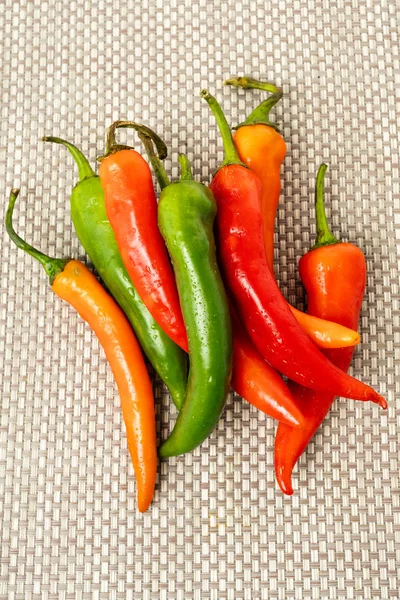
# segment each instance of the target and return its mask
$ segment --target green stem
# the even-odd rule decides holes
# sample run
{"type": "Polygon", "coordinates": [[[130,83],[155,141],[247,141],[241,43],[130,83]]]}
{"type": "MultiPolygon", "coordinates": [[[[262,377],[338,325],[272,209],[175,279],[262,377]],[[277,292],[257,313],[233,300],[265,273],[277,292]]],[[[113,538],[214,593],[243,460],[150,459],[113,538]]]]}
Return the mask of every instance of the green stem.
{"type": "Polygon", "coordinates": [[[136,130],[143,144],[158,181],[162,190],[170,184],[170,181],[161,161],[167,157],[167,148],[164,142],[154,131],[147,127],[131,121],[118,121],[115,128],[132,128],[136,130]],[[154,150],[154,146],[156,147],[158,156],[154,150]]]}
{"type": "Polygon", "coordinates": [[[317,230],[317,234],[316,241],[312,249],[315,249],[322,246],[337,244],[339,241],[330,231],[326,216],[324,200],[324,184],[325,174],[328,167],[324,162],[319,168],[316,180],[315,195],[316,226],[317,230]]]}
{"type": "Polygon", "coordinates": [[[132,149],[130,146],[118,144],[116,140],[116,130],[119,128],[132,128],[136,130],[140,137],[140,134],[149,138],[152,139],[157,149],[158,155],[161,160],[165,159],[167,156],[167,148],[163,140],[151,129],[141,124],[131,121],[118,120],[111,125],[108,130],[106,140],[106,150],[105,155],[96,159],[100,161],[112,154],[124,149],[132,149]]]}
{"type": "Polygon", "coordinates": [[[139,133],[139,136],[145,148],[148,157],[155,173],[156,177],[161,189],[163,189],[170,185],[170,181],[166,171],[159,157],[154,151],[153,140],[146,135],[139,133]]]}
{"type": "Polygon", "coordinates": [[[191,181],[193,180],[193,176],[190,162],[186,155],[182,153],[178,155],[178,161],[180,165],[181,170],[181,174],[180,181],[191,181]]]}
{"type": "Polygon", "coordinates": [[[282,90],[266,99],[257,107],[252,112],[246,119],[243,123],[239,124],[235,129],[237,129],[243,126],[259,124],[263,124],[271,127],[277,129],[275,125],[270,122],[269,118],[269,114],[271,110],[279,101],[282,97],[282,90]]]}
{"type": "Polygon", "coordinates": [[[222,137],[225,155],[224,160],[220,167],[221,168],[225,166],[236,164],[246,167],[240,159],[233,140],[229,125],[223,112],[221,107],[215,98],[206,90],[201,90],[200,96],[205,99],[214,115],[222,137]]]}
{"type": "Polygon", "coordinates": [[[273,84],[266,82],[261,81],[250,77],[235,77],[224,81],[224,85],[230,85],[237,88],[248,89],[258,89],[266,91],[274,94],[280,92],[281,94],[281,89],[273,84]]]}
{"type": "Polygon", "coordinates": [[[276,126],[269,121],[269,114],[272,109],[282,97],[283,93],[282,89],[272,84],[248,77],[237,77],[225,81],[223,85],[231,85],[238,88],[247,89],[258,89],[272,93],[273,95],[262,102],[249,116],[244,122],[239,124],[235,129],[237,129],[243,126],[258,124],[263,124],[271,127],[277,130],[276,126]]]}
{"type": "Polygon", "coordinates": [[[121,150],[127,149],[131,149],[131,147],[124,145],[118,144],[116,140],[116,130],[118,126],[121,121],[116,121],[109,127],[107,131],[105,152],[104,156],[98,157],[96,160],[100,162],[107,157],[121,150]]]}
{"type": "Polygon", "coordinates": [[[81,182],[85,179],[97,176],[86,158],[78,148],[71,143],[60,138],[51,136],[46,136],[42,138],[44,142],[45,141],[56,143],[63,145],[69,150],[75,161],[78,167],[79,171],[79,177],[81,182]]]}
{"type": "Polygon", "coordinates": [[[57,259],[51,258],[30,245],[17,234],[14,230],[12,220],[14,208],[20,190],[13,188],[10,193],[9,204],[6,213],[5,223],[7,232],[10,238],[16,246],[30,255],[40,262],[47,274],[51,284],[52,284],[56,276],[63,271],[70,259],[57,259]]]}
{"type": "Polygon", "coordinates": [[[145,137],[151,140],[154,144],[157,150],[158,156],[160,160],[164,160],[167,157],[168,153],[167,147],[164,141],[151,129],[141,124],[131,121],[117,121],[115,129],[120,128],[132,128],[136,130],[141,140],[145,137]]]}

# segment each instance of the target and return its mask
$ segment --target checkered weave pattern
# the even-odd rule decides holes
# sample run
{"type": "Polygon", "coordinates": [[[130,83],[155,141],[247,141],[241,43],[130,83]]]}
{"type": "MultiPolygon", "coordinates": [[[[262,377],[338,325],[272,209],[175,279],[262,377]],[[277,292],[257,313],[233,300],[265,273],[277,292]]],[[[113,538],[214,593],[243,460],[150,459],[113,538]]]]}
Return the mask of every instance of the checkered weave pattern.
{"type": "MultiPolygon", "coordinates": [[[[0,219],[11,187],[22,187],[14,226],[27,240],[51,255],[85,259],[70,222],[68,198],[78,173],[65,149],[40,142],[42,135],[57,134],[75,142],[93,160],[103,151],[106,127],[117,118],[132,118],[147,123],[165,138],[171,150],[167,166],[175,176],[177,151],[187,151],[197,177],[206,182],[222,157],[220,137],[206,103],[198,95],[203,86],[216,93],[234,125],[259,103],[263,93],[221,89],[221,81],[228,76],[247,74],[271,80],[284,87],[285,97],[273,112],[289,148],[282,172],[283,188],[277,226],[276,260],[281,290],[292,303],[304,308],[304,293],[295,267],[315,236],[313,192],[317,168],[323,160],[329,163],[326,200],[332,232],[361,246],[368,262],[368,282],[360,327],[362,343],[355,356],[352,372],[387,396],[390,407],[386,414],[374,405],[338,399],[294,473],[295,495],[285,499],[275,484],[273,468],[274,422],[232,394],[215,434],[193,454],[161,464],[154,503],[143,517],[136,511],[136,490],[114,381],[98,341],[73,310],[54,296],[40,267],[1,236],[0,401],[0,598],[6,600],[121,600],[125,599],[164,600],[398,600],[400,596],[399,384],[400,346],[399,299],[400,199],[398,115],[400,74],[398,6],[396,0],[226,0],[216,3],[203,0],[4,0],[0,2],[1,53],[0,219]]],[[[160,381],[155,381],[159,434],[165,436],[176,413],[160,381]]],[[[133,141],[133,132],[120,132],[119,139],[133,141]]]]}

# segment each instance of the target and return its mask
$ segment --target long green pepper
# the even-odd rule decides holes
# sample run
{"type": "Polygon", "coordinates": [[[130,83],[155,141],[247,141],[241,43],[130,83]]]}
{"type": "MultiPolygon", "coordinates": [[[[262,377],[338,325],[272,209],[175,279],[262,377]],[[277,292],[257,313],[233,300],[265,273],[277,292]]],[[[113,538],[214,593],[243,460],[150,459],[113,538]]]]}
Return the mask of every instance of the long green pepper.
{"type": "Polygon", "coordinates": [[[151,142],[142,138],[162,189],[158,210],[159,227],[170,254],[177,284],[185,324],[188,336],[190,366],[187,393],[172,433],[159,450],[160,457],[166,457],[180,455],[191,451],[202,443],[213,431],[225,406],[230,386],[232,367],[232,335],[229,306],[217,264],[213,225],[216,214],[216,203],[212,193],[204,184],[193,181],[189,160],[180,154],[181,180],[171,185],[160,161],[153,152],[151,142]]]}
{"type": "Polygon", "coordinates": [[[64,145],[71,153],[79,169],[79,181],[73,189],[71,196],[71,216],[78,238],[108,289],[128,318],[137,336],[143,350],[156,371],[168,388],[175,404],[181,405],[185,396],[187,381],[187,363],[185,354],[159,327],[140,298],[131,281],[121,258],[112,228],[107,218],[104,199],[104,193],[99,179],[82,153],[73,144],[56,137],[45,137],[44,140],[64,145]]]}

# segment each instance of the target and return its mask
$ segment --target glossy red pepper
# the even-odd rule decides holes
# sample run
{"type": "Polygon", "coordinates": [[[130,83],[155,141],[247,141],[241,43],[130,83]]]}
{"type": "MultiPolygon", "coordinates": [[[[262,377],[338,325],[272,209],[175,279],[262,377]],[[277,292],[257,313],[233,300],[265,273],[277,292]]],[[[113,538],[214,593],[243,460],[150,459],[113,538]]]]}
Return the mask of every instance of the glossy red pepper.
{"type": "Polygon", "coordinates": [[[373,401],[385,407],[387,401],[373,389],[343,372],[325,357],[301,328],[292,314],[276,283],[266,258],[263,236],[261,208],[261,183],[257,176],[241,163],[232,139],[229,126],[218,103],[205,89],[201,94],[213,111],[223,136],[226,159],[214,176],[211,187],[218,205],[217,223],[220,263],[234,305],[254,344],[261,354],[273,367],[293,380],[310,388],[342,395],[348,398],[373,401]]]}
{"type": "Polygon", "coordinates": [[[116,121],[108,130],[105,156],[101,157],[101,163],[99,173],[101,182],[105,195],[105,204],[108,218],[112,226],[122,259],[130,277],[143,302],[157,323],[177,345],[188,352],[188,341],[173,272],[163,240],[157,225],[157,201],[153,184],[151,171],[148,164],[140,154],[133,149],[116,144],[115,129],[120,126],[135,128],[141,136],[151,134],[163,159],[168,154],[164,142],[150,130],[133,122],[120,122],[116,121]]]}
{"type": "MultiPolygon", "coordinates": [[[[317,240],[315,246],[300,260],[299,267],[300,275],[307,292],[308,304],[308,312],[313,315],[335,321],[353,329],[357,328],[366,282],[366,265],[364,256],[361,250],[353,244],[339,242],[330,232],[325,218],[323,195],[324,176],[327,166],[322,164],[318,173],[316,190],[317,240]]],[[[299,406],[306,417],[306,423],[301,431],[284,425],[278,424],[275,442],[275,470],[278,483],[282,491],[290,496],[293,492],[291,479],[293,468],[304,451],[328,412],[335,398],[333,393],[315,392],[292,382],[288,385],[292,391],[299,406]]],[[[352,359],[354,348],[323,350],[328,359],[343,371],[347,371],[352,359]]]]}
{"type": "Polygon", "coordinates": [[[305,425],[303,414],[298,408],[286,384],[277,372],[266,362],[253,345],[248,335],[233,309],[231,308],[232,327],[234,332],[233,341],[233,367],[231,385],[232,389],[244,399],[257,408],[282,423],[288,424],[295,422],[297,426],[304,427],[305,425]]]}

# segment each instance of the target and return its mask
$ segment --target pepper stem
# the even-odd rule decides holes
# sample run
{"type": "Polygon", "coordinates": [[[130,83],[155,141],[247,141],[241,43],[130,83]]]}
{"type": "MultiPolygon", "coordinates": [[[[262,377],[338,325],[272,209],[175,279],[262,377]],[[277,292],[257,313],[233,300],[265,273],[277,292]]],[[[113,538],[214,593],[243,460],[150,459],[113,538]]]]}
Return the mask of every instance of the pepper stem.
{"type": "Polygon", "coordinates": [[[259,124],[263,124],[271,127],[277,130],[276,126],[270,122],[269,118],[269,114],[271,110],[279,101],[282,97],[282,91],[279,91],[263,101],[260,105],[253,110],[251,114],[247,117],[245,121],[234,128],[237,129],[243,126],[259,124]]]}
{"type": "Polygon", "coordinates": [[[51,284],[52,284],[56,276],[63,271],[70,259],[57,259],[51,258],[30,245],[15,232],[12,221],[14,208],[20,190],[13,188],[11,191],[9,199],[9,204],[6,213],[5,224],[8,235],[15,245],[39,261],[48,275],[51,284]]]}
{"type": "Polygon", "coordinates": [[[132,128],[136,130],[145,148],[148,157],[161,188],[162,189],[170,185],[170,181],[161,161],[165,159],[167,155],[167,148],[164,142],[154,131],[147,127],[131,121],[117,121],[115,125],[115,129],[120,128],[132,128]],[[155,145],[157,152],[157,155],[154,149],[155,145]]]}
{"type": "Polygon", "coordinates": [[[102,156],[97,158],[97,161],[101,162],[105,158],[121,150],[127,149],[131,149],[131,147],[124,145],[118,144],[116,140],[116,130],[120,121],[116,121],[108,128],[107,133],[106,139],[105,154],[102,156]]]}
{"type": "Polygon", "coordinates": [[[180,181],[189,181],[193,180],[193,176],[190,162],[186,155],[182,153],[178,155],[178,160],[181,170],[181,174],[180,181]]]}
{"type": "Polygon", "coordinates": [[[225,80],[223,83],[225,85],[230,85],[237,88],[248,89],[258,89],[266,91],[274,94],[283,91],[272,83],[266,82],[261,81],[253,78],[244,76],[245,77],[237,77],[225,80]]]}
{"type": "Polygon", "coordinates": [[[90,178],[96,176],[96,175],[85,156],[83,154],[76,146],[69,142],[57,137],[49,136],[42,137],[43,141],[57,143],[63,145],[69,150],[75,161],[78,167],[79,171],[79,177],[81,182],[85,179],[90,178]]]}
{"type": "Polygon", "coordinates": [[[131,149],[131,146],[117,144],[116,139],[116,130],[119,128],[133,128],[138,132],[139,136],[143,135],[153,140],[157,150],[159,158],[162,160],[167,157],[167,148],[163,140],[153,131],[149,128],[133,121],[129,121],[117,120],[108,129],[106,140],[106,152],[104,156],[98,158],[97,160],[100,161],[112,154],[124,149],[131,149]]]}
{"type": "Polygon", "coordinates": [[[330,231],[326,216],[324,200],[324,184],[325,174],[328,167],[324,162],[319,168],[316,180],[315,193],[315,200],[316,222],[317,234],[316,241],[312,249],[315,249],[322,246],[332,245],[338,243],[339,241],[330,231]]]}
{"type": "Polygon", "coordinates": [[[243,126],[259,124],[263,124],[271,127],[277,130],[276,126],[269,121],[269,114],[272,109],[282,97],[283,93],[282,89],[272,84],[248,77],[237,77],[225,81],[223,85],[231,85],[238,88],[247,89],[260,89],[274,94],[265,100],[249,115],[245,121],[233,129],[237,129],[243,126]]]}
{"type": "Polygon", "coordinates": [[[225,155],[224,160],[220,167],[221,168],[225,166],[236,164],[246,167],[246,166],[240,159],[233,140],[229,125],[223,112],[221,107],[215,98],[206,90],[201,90],[200,96],[205,99],[214,115],[222,137],[225,155]]]}

